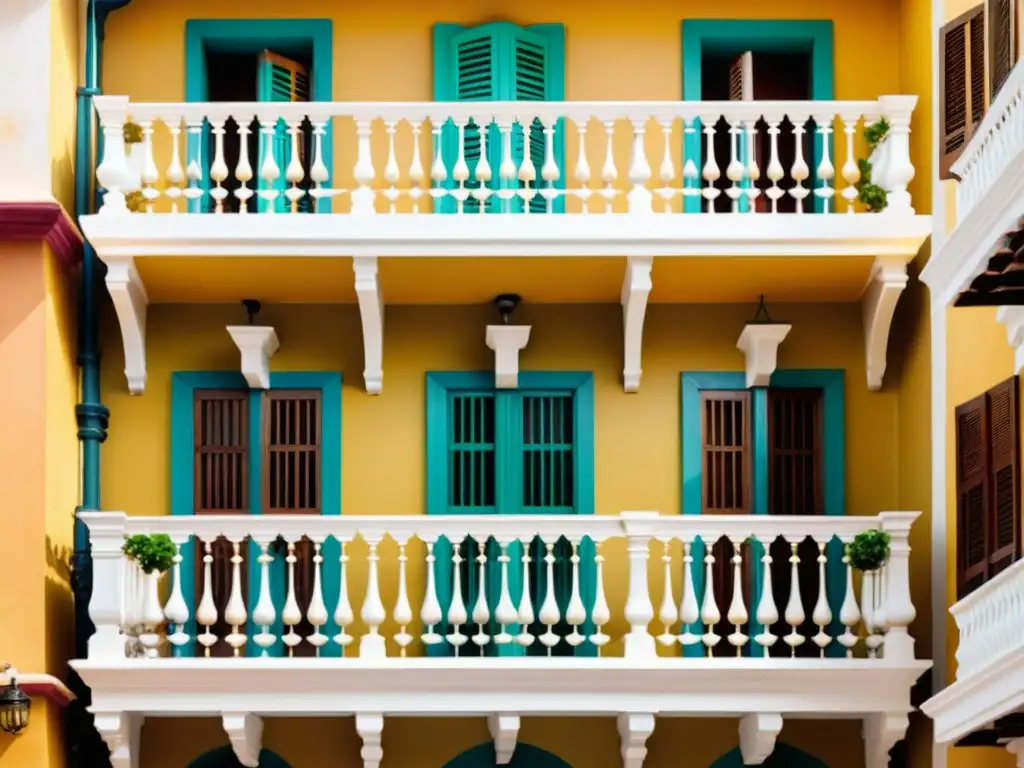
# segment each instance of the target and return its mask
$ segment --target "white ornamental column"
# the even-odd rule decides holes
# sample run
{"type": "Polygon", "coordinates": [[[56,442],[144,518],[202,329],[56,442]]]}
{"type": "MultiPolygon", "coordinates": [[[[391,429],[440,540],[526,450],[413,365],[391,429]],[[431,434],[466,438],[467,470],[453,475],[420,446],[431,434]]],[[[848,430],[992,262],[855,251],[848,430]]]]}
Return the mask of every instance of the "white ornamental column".
{"type": "Polygon", "coordinates": [[[887,662],[901,662],[914,660],[914,639],[909,633],[909,626],[917,615],[911,599],[909,559],[910,554],[909,535],[912,524],[919,516],[920,512],[884,512],[879,515],[882,521],[882,530],[890,535],[890,556],[882,576],[881,600],[885,613],[887,631],[883,647],[884,657],[887,662]]]}
{"type": "Polygon", "coordinates": [[[629,588],[624,615],[631,628],[625,639],[624,657],[629,658],[652,658],[656,656],[655,640],[647,628],[654,617],[654,610],[649,591],[648,574],[649,548],[653,533],[651,522],[659,517],[656,512],[623,512],[621,518],[626,539],[629,562],[629,588]]]}

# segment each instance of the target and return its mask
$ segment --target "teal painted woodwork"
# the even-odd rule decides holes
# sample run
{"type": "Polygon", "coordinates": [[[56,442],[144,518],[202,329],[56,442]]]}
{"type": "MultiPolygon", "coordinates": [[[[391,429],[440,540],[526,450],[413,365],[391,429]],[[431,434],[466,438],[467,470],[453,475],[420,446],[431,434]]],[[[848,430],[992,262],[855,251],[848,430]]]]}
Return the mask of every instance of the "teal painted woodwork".
{"type": "MultiPolygon", "coordinates": [[[[523,27],[507,22],[494,22],[477,27],[467,28],[454,24],[435,24],[433,33],[435,101],[562,101],[564,97],[564,27],[560,24],[546,24],[523,27]]],[[[458,153],[458,130],[450,119],[442,130],[440,147],[434,147],[434,152],[442,151],[449,177],[442,185],[449,189],[459,185],[450,178],[458,153]]],[[[487,159],[493,176],[487,185],[495,191],[503,187],[498,173],[503,155],[501,131],[492,124],[486,134],[487,159]]],[[[465,127],[464,157],[471,173],[465,188],[478,189],[481,182],[475,178],[475,168],[481,152],[479,129],[474,125],[465,127]]],[[[540,121],[535,120],[531,127],[529,152],[539,181],[530,183],[540,188],[547,184],[539,179],[545,157],[545,139],[540,121]]],[[[561,175],[554,185],[558,189],[565,189],[564,121],[559,119],[554,133],[553,154],[561,175]]],[[[511,146],[513,160],[518,164],[524,156],[524,134],[517,124],[512,131],[511,146]]],[[[438,202],[436,211],[453,214],[458,208],[455,201],[447,196],[438,202]]],[[[547,202],[537,195],[530,203],[531,213],[547,213],[547,202]]],[[[503,203],[494,195],[486,203],[486,212],[501,212],[503,203]]],[[[462,205],[465,212],[478,212],[479,204],[471,198],[462,205]]],[[[564,212],[564,199],[560,197],[553,202],[552,212],[564,212]]],[[[510,201],[508,211],[522,211],[521,201],[517,198],[510,201]]]]}
{"type": "MultiPolygon", "coordinates": [[[[426,472],[427,514],[593,514],[594,467],[593,376],[590,372],[530,372],[520,372],[517,390],[495,390],[493,372],[428,372],[426,379],[426,472]]],[[[442,538],[435,546],[435,576],[442,612],[446,614],[452,599],[452,542],[442,538]]],[[[579,545],[581,599],[590,611],[596,591],[595,545],[588,537],[579,545]]],[[[492,613],[500,595],[499,548],[494,542],[484,543],[488,560],[484,586],[492,613]]],[[[463,566],[462,579],[471,608],[480,588],[478,567],[471,559],[479,554],[475,540],[460,543],[460,552],[470,563],[463,566]]],[[[536,607],[546,594],[546,578],[539,541],[531,544],[531,583],[538,590],[536,607]]],[[[521,544],[510,545],[509,590],[517,606],[523,589],[520,567],[521,544]]],[[[556,600],[564,613],[571,592],[571,576],[565,565],[556,568],[556,600]]],[[[568,563],[572,547],[560,540],[554,553],[559,562],[568,563]]],[[[576,649],[576,655],[596,655],[596,649],[588,641],[576,649]]],[[[488,647],[502,654],[523,653],[519,646],[488,647]]],[[[428,649],[431,654],[446,655],[452,650],[444,644],[428,649]]],[[[448,631],[447,623],[442,621],[441,635],[448,631]]],[[[591,632],[589,619],[581,630],[591,632]]]]}
{"type": "MultiPolygon", "coordinates": [[[[297,85],[293,99],[293,77],[297,79],[296,63],[288,61],[277,61],[265,55],[260,55],[257,67],[257,101],[262,102],[276,102],[309,101],[309,93],[297,85]]],[[[282,213],[290,212],[291,206],[285,195],[290,185],[286,177],[286,170],[292,157],[292,143],[287,124],[283,119],[279,119],[275,127],[273,143],[273,156],[278,165],[279,174],[271,186],[278,194],[273,203],[275,212],[282,213]]],[[[266,158],[266,143],[262,136],[257,140],[258,156],[257,169],[262,168],[266,158]]],[[[264,212],[271,202],[257,196],[257,212],[264,212]]],[[[307,195],[299,201],[299,210],[308,213],[310,200],[307,195]]],[[[257,189],[268,189],[267,182],[257,174],[257,189]]]]}
{"type": "MultiPolygon", "coordinates": [[[[797,20],[685,19],[682,23],[682,76],[684,101],[700,101],[702,97],[702,61],[705,50],[726,55],[738,55],[748,50],[764,52],[809,52],[811,59],[811,99],[826,101],[834,99],[834,36],[832,20],[797,20]]],[[[698,169],[702,168],[702,143],[701,124],[697,119],[694,132],[685,135],[683,163],[692,160],[698,169]]],[[[820,140],[815,137],[811,174],[807,182],[812,191],[817,183],[816,170],[821,158],[820,140]]],[[[684,210],[688,213],[700,213],[702,199],[691,196],[684,198],[684,210]]],[[[822,212],[824,202],[812,194],[816,212],[822,212]]],[[[830,135],[830,156],[834,157],[830,135]]]]}
{"type": "MultiPolygon", "coordinates": [[[[553,754],[543,749],[520,741],[516,746],[511,762],[506,764],[510,768],[572,768],[570,764],[553,754]]],[[[466,751],[444,764],[443,768],[493,768],[497,766],[493,742],[488,742],[472,748],[466,751]]]]}
{"type": "MultiPolygon", "coordinates": [[[[222,746],[209,751],[198,757],[189,763],[187,768],[241,768],[231,746],[222,746]]],[[[276,753],[263,747],[259,756],[258,768],[291,768],[290,764],[276,753]]]]}
{"type": "MultiPolygon", "coordinates": [[[[209,99],[206,59],[206,50],[215,50],[257,54],[268,48],[285,53],[296,50],[311,52],[311,101],[331,101],[333,97],[333,25],[330,19],[286,19],[189,19],[185,26],[185,98],[187,102],[201,102],[209,99]]],[[[209,206],[209,158],[204,150],[208,145],[209,126],[206,122],[202,136],[188,135],[185,162],[199,160],[203,175],[199,185],[205,194],[190,203],[190,212],[206,211],[209,206]]],[[[324,160],[329,176],[326,185],[331,187],[333,175],[333,117],[327,126],[322,145],[324,160]]],[[[330,198],[322,198],[317,203],[317,213],[331,213],[330,198]]]]}
{"type": "MultiPolygon", "coordinates": [[[[171,515],[194,515],[194,393],[196,389],[233,389],[249,391],[249,514],[262,514],[261,390],[250,390],[240,372],[217,371],[213,372],[175,372],[172,377],[171,398],[171,515]]],[[[341,515],[341,374],[337,372],[284,372],[271,374],[271,389],[318,389],[321,393],[321,512],[325,515],[341,515]]],[[[340,545],[332,537],[323,544],[322,580],[325,605],[336,605],[339,590],[340,566],[340,545]]],[[[185,630],[193,639],[196,634],[195,610],[197,603],[193,539],[182,547],[181,577],[183,594],[191,612],[185,630]]],[[[279,639],[268,651],[272,656],[283,653],[281,612],[284,602],[284,557],[278,553],[270,566],[273,601],[277,609],[277,621],[271,630],[279,639]]],[[[259,582],[258,549],[252,542],[249,549],[247,606],[254,606],[258,595],[259,582]]],[[[339,656],[342,650],[330,643],[321,649],[321,656],[339,656]]],[[[338,630],[332,615],[322,631],[330,637],[338,630]]],[[[174,649],[175,655],[191,656],[193,648],[189,645],[174,649]]],[[[246,645],[247,655],[258,655],[261,649],[250,641],[246,645]]],[[[249,620],[248,631],[250,638],[260,630],[249,620]]]]}
{"type": "MultiPolygon", "coordinates": [[[[761,764],[763,768],[829,768],[825,763],[801,750],[784,743],[778,742],[772,754],[761,764]]],[[[710,768],[745,768],[740,750],[736,748],[721,757],[713,763],[710,768]]]]}

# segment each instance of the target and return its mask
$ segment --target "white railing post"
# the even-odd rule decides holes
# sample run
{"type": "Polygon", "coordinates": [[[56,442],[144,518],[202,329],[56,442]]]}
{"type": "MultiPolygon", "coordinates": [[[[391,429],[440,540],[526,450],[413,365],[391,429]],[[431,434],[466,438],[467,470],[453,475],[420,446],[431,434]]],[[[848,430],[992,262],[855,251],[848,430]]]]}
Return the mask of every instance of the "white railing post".
{"type": "Polygon", "coordinates": [[[629,563],[628,595],[624,613],[627,621],[630,625],[630,631],[624,639],[624,657],[629,658],[653,658],[656,654],[655,640],[648,630],[648,625],[654,618],[654,610],[649,591],[648,574],[649,549],[653,531],[651,523],[661,517],[655,512],[622,512],[621,519],[626,538],[629,563]]]}
{"type": "Polygon", "coordinates": [[[890,535],[890,556],[882,575],[881,601],[885,611],[886,633],[883,648],[884,658],[888,661],[902,662],[914,660],[914,639],[909,633],[909,627],[916,615],[910,592],[910,580],[909,557],[911,549],[909,543],[909,532],[914,522],[919,516],[920,512],[884,512],[879,515],[882,530],[890,535]]]}
{"type": "Polygon", "coordinates": [[[130,186],[129,169],[124,138],[124,127],[128,117],[129,100],[127,96],[94,96],[94,104],[99,117],[103,136],[103,157],[96,171],[96,179],[105,191],[99,213],[107,215],[128,213],[124,190],[130,186]]]}
{"type": "Polygon", "coordinates": [[[653,214],[653,195],[646,185],[651,176],[651,169],[646,154],[645,142],[646,124],[649,118],[645,117],[631,119],[633,131],[632,156],[628,175],[632,186],[627,196],[629,214],[653,214]]]}
{"type": "Polygon", "coordinates": [[[93,587],[89,607],[89,615],[95,627],[95,633],[88,639],[88,659],[93,660],[112,660],[125,658],[125,639],[121,631],[124,568],[122,566],[127,516],[119,512],[85,512],[78,515],[89,529],[92,555],[92,577],[93,587]]]}
{"type": "Polygon", "coordinates": [[[351,194],[351,210],[353,214],[375,214],[375,194],[371,186],[375,176],[375,172],[371,150],[372,124],[371,120],[361,118],[356,120],[358,145],[357,161],[354,170],[354,177],[359,186],[351,194]]]}
{"type": "Polygon", "coordinates": [[[886,178],[879,180],[887,193],[887,201],[886,212],[909,214],[914,214],[914,210],[908,187],[915,175],[915,169],[910,157],[910,124],[911,116],[918,99],[917,96],[891,96],[879,96],[879,105],[882,117],[889,123],[889,131],[884,141],[888,144],[888,160],[886,178]]]}

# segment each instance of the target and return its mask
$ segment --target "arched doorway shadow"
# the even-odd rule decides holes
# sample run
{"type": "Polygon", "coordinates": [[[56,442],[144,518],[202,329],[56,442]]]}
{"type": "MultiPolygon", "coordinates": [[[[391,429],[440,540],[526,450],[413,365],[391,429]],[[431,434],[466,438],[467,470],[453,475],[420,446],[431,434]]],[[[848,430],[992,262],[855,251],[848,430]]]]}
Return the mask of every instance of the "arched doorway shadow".
{"type": "MultiPolygon", "coordinates": [[[[518,743],[512,759],[506,768],[573,768],[570,764],[553,754],[543,749],[524,743],[518,743]]],[[[446,763],[442,768],[495,768],[496,764],[493,743],[488,742],[467,750],[446,763]]]]}
{"type": "MultiPolygon", "coordinates": [[[[829,768],[825,763],[801,750],[783,743],[777,743],[773,752],[760,768],[829,768]]],[[[740,749],[736,748],[724,755],[712,764],[709,768],[745,768],[740,749]]]]}
{"type": "MultiPolygon", "coordinates": [[[[209,751],[201,755],[188,764],[186,768],[244,768],[237,759],[232,748],[228,746],[222,746],[209,751]]],[[[264,748],[260,753],[259,768],[291,768],[290,764],[277,754],[264,748]]]]}

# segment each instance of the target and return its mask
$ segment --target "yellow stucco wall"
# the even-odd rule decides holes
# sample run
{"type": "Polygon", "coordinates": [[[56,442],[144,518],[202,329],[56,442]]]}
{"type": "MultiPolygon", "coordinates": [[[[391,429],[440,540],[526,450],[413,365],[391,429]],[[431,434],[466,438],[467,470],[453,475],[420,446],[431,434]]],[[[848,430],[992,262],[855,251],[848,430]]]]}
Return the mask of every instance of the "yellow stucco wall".
{"type": "MultiPolygon", "coordinates": [[[[78,481],[78,449],[74,412],[77,391],[74,342],[74,299],[68,271],[41,243],[0,244],[0,407],[5,415],[4,440],[0,442],[0,487],[4,487],[3,528],[6,541],[11,542],[0,559],[0,581],[7,585],[0,614],[0,658],[13,664],[24,673],[48,673],[65,680],[71,648],[72,624],[69,565],[78,481]]],[[[64,762],[59,710],[37,697],[29,730],[15,739],[0,735],[0,754],[10,765],[59,768],[64,762]]]]}
{"type": "Polygon", "coordinates": [[[53,196],[69,211],[74,209],[74,165],[76,141],[77,89],[79,83],[80,31],[78,10],[81,4],[80,0],[51,0],[51,19],[49,103],[50,118],[51,178],[53,196]]]}

